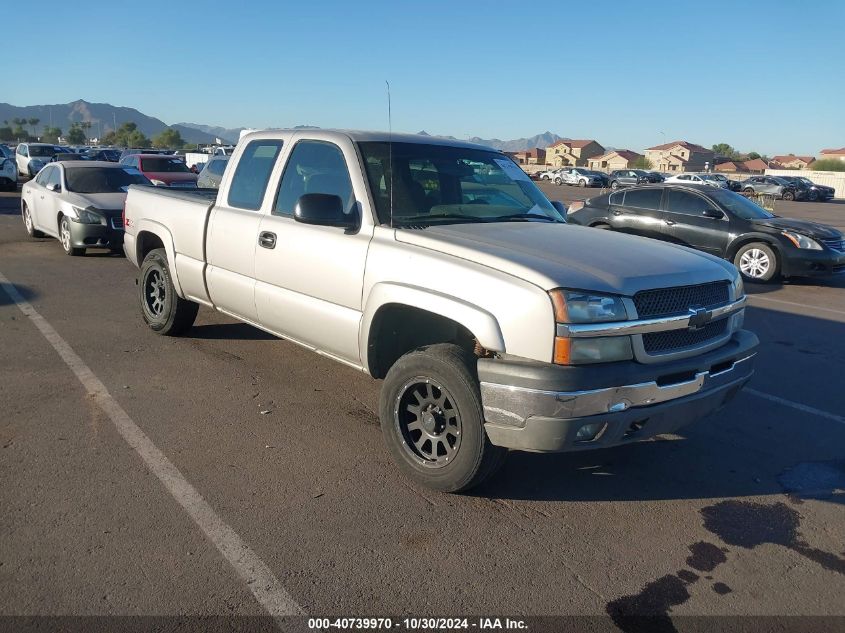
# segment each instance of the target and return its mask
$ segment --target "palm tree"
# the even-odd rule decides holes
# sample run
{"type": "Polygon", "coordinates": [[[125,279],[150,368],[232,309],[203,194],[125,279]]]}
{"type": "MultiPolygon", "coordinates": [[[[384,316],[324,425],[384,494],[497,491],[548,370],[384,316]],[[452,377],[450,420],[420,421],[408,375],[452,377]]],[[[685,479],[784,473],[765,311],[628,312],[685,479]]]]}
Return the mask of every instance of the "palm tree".
{"type": "Polygon", "coordinates": [[[36,135],[35,130],[35,126],[40,122],[40,118],[29,118],[27,122],[32,127],[34,137],[36,135]]]}

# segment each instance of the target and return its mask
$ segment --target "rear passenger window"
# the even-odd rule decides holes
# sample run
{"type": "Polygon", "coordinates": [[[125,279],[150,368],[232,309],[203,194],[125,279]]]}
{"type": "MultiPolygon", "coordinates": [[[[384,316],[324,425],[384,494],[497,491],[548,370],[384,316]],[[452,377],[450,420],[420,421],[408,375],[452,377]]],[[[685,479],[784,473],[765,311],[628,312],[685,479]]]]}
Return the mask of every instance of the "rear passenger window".
{"type": "Polygon", "coordinates": [[[700,196],[684,191],[669,189],[666,210],[670,212],[691,215],[699,215],[704,211],[717,206],[700,196]]]}
{"type": "Polygon", "coordinates": [[[256,210],[260,208],[271,172],[283,145],[283,140],[271,140],[256,140],[249,143],[244,150],[239,161],[231,181],[227,201],[229,206],[246,209],[256,210]]]}
{"type": "Polygon", "coordinates": [[[274,215],[292,216],[298,199],[305,193],[318,193],[336,195],[343,200],[345,213],[351,213],[355,208],[352,187],[347,166],[340,149],[329,142],[304,140],[297,143],[293,149],[286,165],[273,210],[274,215]]]}
{"type": "Polygon", "coordinates": [[[629,207],[647,210],[658,210],[662,194],[662,189],[633,189],[625,192],[625,201],[624,206],[629,207]]]}

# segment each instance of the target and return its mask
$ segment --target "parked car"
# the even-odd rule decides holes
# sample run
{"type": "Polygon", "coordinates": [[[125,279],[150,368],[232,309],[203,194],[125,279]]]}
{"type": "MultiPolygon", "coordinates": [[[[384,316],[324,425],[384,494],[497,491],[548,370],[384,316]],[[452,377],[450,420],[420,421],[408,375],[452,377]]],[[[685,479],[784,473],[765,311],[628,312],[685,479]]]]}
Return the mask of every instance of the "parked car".
{"type": "Polygon", "coordinates": [[[803,199],[810,201],[826,201],[832,199],[835,193],[835,189],[831,187],[822,185],[818,185],[814,183],[809,179],[805,177],[791,176],[779,176],[779,178],[788,182],[803,190],[805,194],[803,199]]]}
{"type": "Polygon", "coordinates": [[[119,163],[126,157],[139,154],[156,155],[168,155],[173,154],[173,150],[168,150],[148,148],[144,149],[134,148],[128,148],[121,151],[118,161],[119,163]]]}
{"type": "Polygon", "coordinates": [[[686,173],[674,175],[665,179],[666,183],[697,184],[702,185],[711,184],[723,188],[728,188],[727,179],[723,182],[717,179],[712,178],[710,174],[686,173]]]}
{"type": "Polygon", "coordinates": [[[7,191],[16,191],[18,176],[18,171],[14,154],[6,145],[0,145],[0,186],[7,191]]]}
{"type": "Polygon", "coordinates": [[[594,177],[598,179],[601,187],[609,187],[609,178],[608,174],[601,172],[592,170],[588,170],[594,177]]]}
{"type": "Polygon", "coordinates": [[[138,295],[140,316],[155,333],[174,336],[187,332],[203,303],[382,379],[380,425],[390,454],[409,477],[436,490],[459,491],[477,485],[497,469],[509,449],[550,452],[614,446],[672,431],[722,407],[750,377],[758,339],[741,328],[746,298],[740,276],[732,264],[672,245],[565,224],[561,204],[550,203],[517,164],[501,153],[479,145],[428,136],[304,129],[254,132],[243,137],[217,192],[131,186],[126,201],[125,254],[139,270],[138,295]]]}
{"type": "Polygon", "coordinates": [[[616,170],[611,173],[609,177],[609,184],[610,188],[615,189],[625,186],[630,186],[647,183],[654,183],[661,182],[664,178],[659,174],[637,169],[624,169],[622,170],[616,170]]]}
{"type": "Polygon", "coordinates": [[[120,164],[137,169],[149,179],[153,185],[180,188],[196,188],[197,174],[193,173],[180,158],[172,156],[149,154],[134,154],[121,159],[120,164]]]}
{"type": "Polygon", "coordinates": [[[117,149],[107,148],[95,148],[87,151],[83,156],[88,160],[114,162],[119,162],[121,154],[121,151],[117,149]]]}
{"type": "Polygon", "coordinates": [[[197,186],[204,188],[219,188],[222,177],[230,157],[223,155],[218,155],[209,158],[198,175],[197,186]]]}
{"type": "Polygon", "coordinates": [[[36,177],[23,185],[21,196],[21,213],[26,230],[31,237],[42,237],[46,234],[59,240],[66,254],[73,256],[83,255],[88,248],[106,249],[121,252],[123,229],[122,212],[128,186],[132,184],[150,184],[149,180],[134,170],[110,162],[77,161],[51,163],[44,167],[36,177]]]}
{"type": "Polygon", "coordinates": [[[594,187],[601,186],[602,179],[598,177],[591,171],[582,167],[569,167],[559,170],[559,176],[564,184],[571,185],[576,185],[582,187],[594,187]]]}
{"type": "MultiPolygon", "coordinates": [[[[555,168],[557,169],[552,169],[540,172],[540,180],[554,181],[559,174],[562,170],[561,168],[555,168]]],[[[556,183],[557,184],[561,184],[562,180],[556,183]]]]}
{"type": "Polygon", "coordinates": [[[786,277],[819,276],[845,272],[845,245],[842,233],[833,227],[807,221],[778,217],[740,194],[716,187],[666,183],[652,186],[645,186],[593,198],[580,205],[572,204],[566,218],[571,222],[582,225],[615,230],[685,245],[733,262],[747,279],[764,282],[769,281],[780,275],[786,277]]]}
{"type": "Polygon", "coordinates": [[[16,149],[16,163],[19,174],[25,176],[34,177],[51,159],[55,155],[59,153],[64,153],[68,150],[57,145],[42,143],[20,143],[16,149]]]}
{"type": "Polygon", "coordinates": [[[51,157],[50,162],[64,162],[73,161],[86,160],[84,156],[78,153],[61,152],[55,154],[51,157]]]}
{"type": "Polygon", "coordinates": [[[741,183],[737,181],[727,178],[724,174],[716,173],[709,173],[711,174],[706,174],[709,180],[724,183],[724,187],[732,191],[741,191],[741,183]]]}
{"type": "Polygon", "coordinates": [[[746,193],[763,194],[772,194],[776,199],[791,200],[801,200],[806,194],[803,189],[781,178],[773,176],[753,176],[742,182],[742,191],[746,193]]]}

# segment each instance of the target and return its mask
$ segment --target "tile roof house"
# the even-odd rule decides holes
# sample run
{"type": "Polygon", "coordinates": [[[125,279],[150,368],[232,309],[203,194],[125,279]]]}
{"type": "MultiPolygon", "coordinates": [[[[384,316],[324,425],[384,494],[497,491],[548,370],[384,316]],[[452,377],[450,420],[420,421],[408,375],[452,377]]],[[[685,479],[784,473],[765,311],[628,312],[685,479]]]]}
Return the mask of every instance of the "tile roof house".
{"type": "Polygon", "coordinates": [[[542,148],[533,148],[533,149],[517,152],[506,152],[513,160],[519,164],[535,164],[544,165],[546,162],[546,150],[542,148]]]}
{"type": "Polygon", "coordinates": [[[547,163],[556,166],[586,166],[589,159],[603,154],[605,150],[599,143],[594,140],[560,140],[546,148],[546,159],[547,163]]]}
{"type": "Polygon", "coordinates": [[[845,161],[845,147],[837,149],[825,149],[821,150],[819,159],[836,159],[840,160],[845,161]]]}
{"type": "Polygon", "coordinates": [[[763,173],[768,167],[766,162],[759,158],[745,161],[729,161],[717,164],[713,170],[717,172],[740,173],[763,173]]]}
{"type": "Polygon", "coordinates": [[[643,157],[643,155],[633,151],[624,149],[612,150],[593,158],[588,159],[588,167],[593,170],[600,171],[609,171],[632,168],[634,162],[638,159],[643,157]]]}
{"type": "Polygon", "coordinates": [[[744,170],[749,172],[764,173],[769,166],[763,159],[757,158],[758,159],[747,160],[742,163],[744,170]]]}
{"type": "Polygon", "coordinates": [[[787,155],[779,155],[771,158],[770,162],[778,167],[788,169],[804,169],[815,160],[813,156],[797,156],[793,154],[787,155]]]}
{"type": "Polygon", "coordinates": [[[651,147],[646,150],[645,155],[653,165],[653,169],[662,172],[702,171],[714,164],[715,153],[707,148],[687,141],[682,140],[651,147]]]}

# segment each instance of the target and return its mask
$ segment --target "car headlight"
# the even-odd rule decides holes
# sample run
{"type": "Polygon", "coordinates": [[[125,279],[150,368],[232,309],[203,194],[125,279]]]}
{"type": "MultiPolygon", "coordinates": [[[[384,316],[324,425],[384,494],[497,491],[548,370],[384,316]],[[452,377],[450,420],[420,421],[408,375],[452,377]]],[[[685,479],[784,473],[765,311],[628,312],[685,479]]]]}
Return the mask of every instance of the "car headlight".
{"type": "MultiPolygon", "coordinates": [[[[629,319],[625,306],[621,297],[570,290],[558,289],[550,292],[556,323],[563,324],[582,324],[624,321],[629,319]]],[[[556,336],[554,340],[553,362],[557,364],[570,365],[620,361],[633,358],[631,336],[587,337],[572,338],[568,336],[556,336]]]]}
{"type": "Polygon", "coordinates": [[[621,297],[591,293],[581,291],[558,289],[553,290],[550,294],[554,308],[556,321],[560,323],[588,323],[622,321],[629,319],[621,297]]]}
{"type": "Polygon", "coordinates": [[[796,248],[812,250],[823,250],[820,244],[811,238],[796,232],[788,231],[782,231],[782,233],[796,248]]]}
{"type": "Polygon", "coordinates": [[[169,186],[164,181],[157,179],[150,179],[150,181],[153,185],[158,186],[169,186]]]}
{"type": "Polygon", "coordinates": [[[89,224],[105,224],[105,218],[102,216],[86,209],[76,207],[72,207],[78,216],[72,219],[78,223],[89,224]]]}

